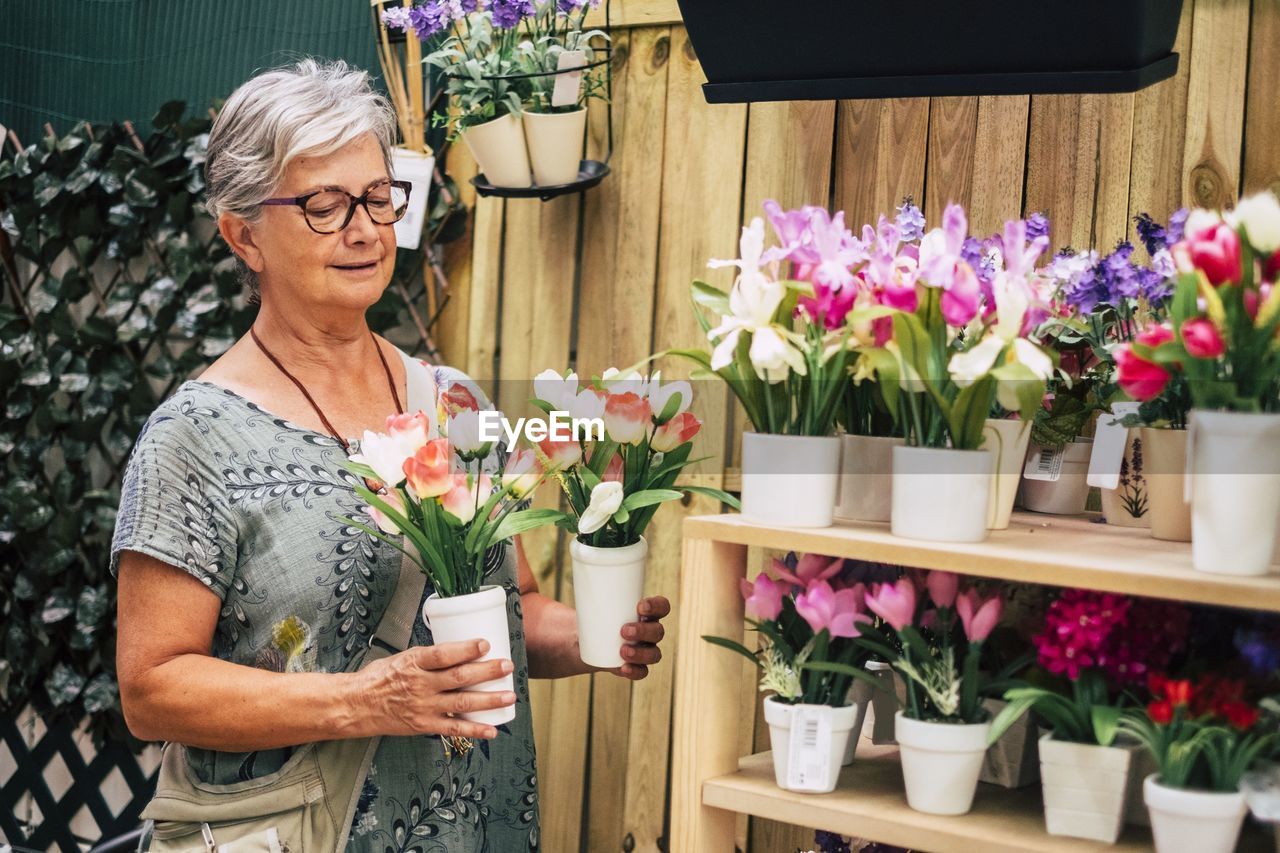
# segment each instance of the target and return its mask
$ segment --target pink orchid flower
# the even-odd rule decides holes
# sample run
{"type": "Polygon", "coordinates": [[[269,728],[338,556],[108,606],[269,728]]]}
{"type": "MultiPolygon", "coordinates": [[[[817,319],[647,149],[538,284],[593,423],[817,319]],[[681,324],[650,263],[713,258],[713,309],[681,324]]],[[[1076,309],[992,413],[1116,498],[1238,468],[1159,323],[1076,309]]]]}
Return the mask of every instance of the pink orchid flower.
{"type": "Polygon", "coordinates": [[[984,641],[996,626],[1003,611],[1003,600],[998,593],[983,601],[975,589],[971,588],[958,596],[955,607],[961,619],[966,637],[972,643],[979,643],[984,641]]]}
{"type": "Polygon", "coordinates": [[[827,581],[818,581],[795,598],[796,611],[809,625],[816,635],[825,629],[834,638],[839,637],[850,638],[859,636],[858,623],[870,621],[858,606],[857,595],[853,589],[834,591],[827,581]]]}
{"type": "Polygon", "coordinates": [[[877,584],[866,597],[865,604],[869,610],[879,616],[897,632],[911,623],[915,614],[917,599],[916,586],[909,577],[903,577],[893,584],[877,584]]]}
{"type": "Polygon", "coordinates": [[[747,616],[762,621],[772,621],[777,619],[781,611],[784,587],[762,572],[753,583],[744,579],[740,581],[741,589],[745,602],[745,611],[747,616]]]}
{"type": "Polygon", "coordinates": [[[930,598],[936,606],[943,608],[949,608],[953,606],[956,600],[959,584],[959,576],[951,572],[939,571],[930,571],[926,578],[926,586],[930,598]]]}
{"type": "Polygon", "coordinates": [[[815,554],[807,554],[799,557],[795,571],[790,570],[785,563],[775,558],[772,563],[772,570],[774,575],[796,587],[807,589],[813,584],[826,581],[836,575],[843,566],[843,558],[833,558],[815,554]]]}

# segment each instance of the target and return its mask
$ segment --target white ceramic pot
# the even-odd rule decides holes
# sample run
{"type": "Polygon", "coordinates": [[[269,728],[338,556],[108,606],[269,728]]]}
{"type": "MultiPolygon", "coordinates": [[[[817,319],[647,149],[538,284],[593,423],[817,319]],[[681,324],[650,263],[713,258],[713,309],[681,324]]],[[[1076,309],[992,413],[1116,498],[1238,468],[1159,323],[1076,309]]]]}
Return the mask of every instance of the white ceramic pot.
{"type": "Polygon", "coordinates": [[[1144,798],[1149,811],[1156,853],[1233,853],[1240,833],[1246,811],[1246,801],[1244,792],[1221,793],[1170,788],[1160,784],[1155,773],[1145,779],[1143,784],[1144,798]]]}
{"type": "Polygon", "coordinates": [[[895,536],[919,540],[949,542],[980,542],[987,537],[987,509],[992,476],[992,452],[985,450],[961,450],[914,447],[898,447],[893,449],[893,483],[891,529],[895,536]]]}
{"type": "Polygon", "coordinates": [[[946,815],[961,815],[970,810],[986,752],[990,722],[966,725],[912,720],[899,711],[895,718],[895,735],[899,746],[907,800],[912,809],[929,814],[946,815]]]}
{"type": "Polygon", "coordinates": [[[519,118],[509,113],[500,117],[462,131],[462,138],[476,160],[482,174],[494,186],[514,188],[526,188],[532,186],[532,177],[523,127],[519,118]]]}
{"type": "Polygon", "coordinates": [[[1001,530],[1008,528],[1015,498],[1021,477],[1031,431],[1031,422],[1015,419],[987,419],[984,424],[984,441],[982,448],[992,453],[993,464],[987,514],[988,529],[1001,530]]]}
{"type": "MultiPolygon", "coordinates": [[[[1060,515],[1076,515],[1085,512],[1089,489],[1087,476],[1092,447],[1092,439],[1077,439],[1065,447],[1058,479],[1054,481],[1024,478],[1022,485],[1023,504],[1027,510],[1042,513],[1060,515]]],[[[1030,445],[1029,457],[1041,453],[1038,445],[1030,445]]]]}
{"type": "Polygon", "coordinates": [[[538,186],[557,186],[567,184],[578,179],[583,151],[587,111],[584,107],[565,113],[543,113],[523,112],[522,119],[535,181],[538,186]]]}
{"type": "Polygon", "coordinates": [[[904,700],[905,687],[901,679],[888,663],[881,661],[869,661],[866,665],[867,670],[885,689],[873,689],[863,728],[870,728],[869,738],[874,745],[895,745],[895,717],[904,700]]]}
{"type": "Polygon", "coordinates": [[[892,449],[904,445],[901,437],[881,437],[842,435],[841,440],[841,452],[839,498],[834,514],[836,521],[859,522],[889,522],[891,511],[892,471],[892,449]]]}
{"type": "Polygon", "coordinates": [[[1198,411],[1192,411],[1188,450],[1192,515],[1192,553],[1194,569],[1210,573],[1238,575],[1260,575],[1269,572],[1276,540],[1275,526],[1280,512],[1280,415],[1198,411]]]}
{"type": "Polygon", "coordinates": [[[787,527],[817,528],[831,526],[838,483],[840,439],[836,437],[793,436],[746,432],[743,437],[742,489],[741,498],[743,517],[756,522],[787,527]]]}
{"type": "Polygon", "coordinates": [[[1123,827],[1128,797],[1131,762],[1138,745],[1101,746],[1061,741],[1047,735],[1039,741],[1039,748],[1046,827],[1049,834],[1115,843],[1123,827]]]}
{"type": "Polygon", "coordinates": [[[394,224],[397,247],[413,251],[419,247],[425,223],[425,211],[431,188],[435,157],[429,153],[417,152],[401,147],[393,147],[392,152],[392,163],[395,179],[409,182],[411,186],[407,210],[402,218],[394,224]]]}
{"type": "MultiPolygon", "coordinates": [[[[979,781],[1010,789],[1024,788],[1040,780],[1040,763],[1038,753],[1038,732],[1029,715],[1024,714],[994,743],[987,749],[979,781]]],[[[993,720],[1009,704],[1002,700],[988,699],[982,703],[993,720]]]]}
{"type": "Polygon", "coordinates": [[[621,648],[624,641],[620,632],[624,625],[638,620],[637,606],[644,594],[644,579],[648,548],[647,541],[642,538],[638,543],[616,548],[604,548],[591,546],[574,539],[570,544],[580,657],[588,665],[610,669],[622,666],[621,648]]]}
{"type": "MultiPolygon", "coordinates": [[[[433,593],[423,602],[422,615],[435,644],[485,639],[489,644],[489,651],[479,660],[511,659],[510,631],[505,590],[499,586],[485,586],[478,592],[454,597],[442,598],[433,593]]],[[[502,708],[469,712],[458,715],[467,720],[496,726],[514,719],[516,711],[513,705],[502,708]]],[[[500,678],[473,686],[469,690],[488,692],[514,692],[514,677],[510,674],[500,678]]]]}
{"type": "Polygon", "coordinates": [[[788,705],[771,696],[764,699],[764,711],[769,730],[777,785],[786,790],[813,793],[829,793],[835,789],[847,741],[853,736],[859,710],[854,706],[836,707],[817,705],[788,705]],[[805,762],[805,767],[793,764],[802,760],[792,749],[793,725],[798,711],[809,717],[824,717],[829,721],[823,724],[830,733],[825,741],[819,741],[815,755],[818,760],[805,762]]]}
{"type": "Polygon", "coordinates": [[[1185,498],[1186,486],[1185,482],[1187,430],[1143,428],[1140,433],[1146,462],[1144,476],[1147,484],[1150,524],[1153,538],[1168,541],[1191,542],[1191,510],[1185,498]]]}
{"type": "Polygon", "coordinates": [[[872,700],[872,694],[878,692],[872,686],[861,680],[856,680],[850,688],[847,694],[847,704],[856,710],[854,723],[843,753],[842,766],[848,766],[852,764],[856,756],[856,751],[865,722],[868,708],[872,700]]]}
{"type": "Polygon", "coordinates": [[[1141,438],[1141,429],[1131,428],[1127,431],[1125,449],[1121,462],[1119,486],[1115,489],[1101,489],[1101,509],[1107,524],[1115,526],[1134,528],[1150,528],[1152,519],[1149,486],[1145,476],[1145,448],[1141,438]]]}

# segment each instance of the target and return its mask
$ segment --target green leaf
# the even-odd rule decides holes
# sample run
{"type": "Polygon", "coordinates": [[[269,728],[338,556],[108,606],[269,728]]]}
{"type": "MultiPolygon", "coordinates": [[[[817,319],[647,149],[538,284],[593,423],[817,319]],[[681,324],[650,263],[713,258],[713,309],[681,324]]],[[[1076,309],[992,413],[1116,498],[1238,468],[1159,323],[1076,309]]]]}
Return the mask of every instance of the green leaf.
{"type": "Polygon", "coordinates": [[[702,639],[707,642],[717,646],[731,650],[751,660],[755,665],[760,666],[760,662],[756,654],[751,651],[741,644],[724,638],[713,636],[703,635],[702,639]]]}
{"type": "Polygon", "coordinates": [[[717,315],[723,316],[731,313],[728,293],[700,280],[695,280],[692,285],[692,297],[695,304],[707,308],[717,315]]]}
{"type": "Polygon", "coordinates": [[[1094,738],[1099,746],[1109,746],[1113,743],[1118,731],[1118,727],[1122,714],[1122,710],[1114,706],[1096,704],[1091,707],[1091,719],[1094,738]]]}
{"type": "Polygon", "coordinates": [[[672,500],[679,500],[683,496],[680,491],[664,489],[651,489],[637,492],[625,497],[622,507],[630,511],[672,500]]]}
{"type": "Polygon", "coordinates": [[[711,498],[726,504],[736,510],[741,510],[741,504],[739,499],[728,493],[721,490],[709,487],[683,485],[679,487],[681,490],[711,498]]]}
{"type": "Polygon", "coordinates": [[[488,541],[491,544],[508,539],[518,534],[556,523],[567,517],[565,513],[558,510],[539,508],[513,512],[504,518],[488,541]]]}

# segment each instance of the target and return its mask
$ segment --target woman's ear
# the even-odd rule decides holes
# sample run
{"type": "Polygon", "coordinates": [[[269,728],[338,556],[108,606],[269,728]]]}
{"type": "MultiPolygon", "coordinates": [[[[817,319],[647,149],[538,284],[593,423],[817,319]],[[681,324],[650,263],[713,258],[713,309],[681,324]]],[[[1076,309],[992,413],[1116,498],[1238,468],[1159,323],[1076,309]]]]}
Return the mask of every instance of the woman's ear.
{"type": "Polygon", "coordinates": [[[225,212],[218,217],[218,231],[234,253],[255,273],[261,273],[265,266],[261,251],[255,243],[252,224],[236,214],[225,212]]]}

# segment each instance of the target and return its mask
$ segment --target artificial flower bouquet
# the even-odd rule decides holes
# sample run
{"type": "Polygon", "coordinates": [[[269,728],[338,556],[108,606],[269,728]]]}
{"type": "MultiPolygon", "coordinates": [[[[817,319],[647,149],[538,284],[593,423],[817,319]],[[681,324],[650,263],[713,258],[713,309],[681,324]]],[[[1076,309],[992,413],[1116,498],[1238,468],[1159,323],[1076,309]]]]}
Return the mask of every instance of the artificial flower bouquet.
{"type": "Polygon", "coordinates": [[[1003,694],[1008,705],[995,717],[988,739],[992,744],[1028,710],[1051,730],[1039,744],[1047,832],[1114,843],[1124,825],[1127,807],[1136,800],[1138,778],[1133,772],[1135,741],[1117,741],[1122,716],[1133,692],[1146,682],[1150,669],[1167,667],[1174,655],[1185,648],[1190,614],[1184,606],[1170,602],[1076,589],[1063,591],[1046,610],[1043,629],[1033,639],[1043,677],[1038,684],[1014,687],[1003,694]],[[1094,791],[1094,795],[1082,800],[1080,790],[1094,791]]]}
{"type": "Polygon", "coordinates": [[[1175,680],[1156,673],[1150,677],[1151,700],[1145,709],[1131,712],[1120,721],[1120,727],[1143,744],[1155,760],[1157,770],[1143,781],[1144,798],[1149,810],[1157,853],[1195,849],[1209,853],[1229,853],[1235,849],[1246,809],[1245,793],[1240,789],[1241,777],[1260,759],[1274,756],[1278,737],[1275,717],[1265,716],[1256,704],[1246,700],[1244,683],[1211,675],[1195,680],[1175,680]]]}
{"type": "Polygon", "coordinates": [[[703,424],[690,410],[692,387],[688,381],[663,382],[657,372],[651,377],[611,368],[600,377],[584,383],[573,373],[561,374],[549,369],[534,378],[535,406],[548,413],[563,412],[576,421],[601,423],[604,430],[565,438],[548,437],[536,446],[540,464],[561,487],[569,511],[544,510],[576,538],[570,543],[581,660],[596,666],[610,669],[621,666],[621,627],[637,618],[636,606],[642,596],[648,545],[643,535],[660,505],[696,492],[736,507],[739,501],[721,490],[675,483],[685,467],[702,460],[691,457],[694,439],[703,424]]]}
{"type": "MultiPolygon", "coordinates": [[[[479,405],[464,386],[456,385],[440,396],[439,411],[410,413],[389,417],[385,433],[366,431],[346,468],[365,482],[355,487],[376,527],[351,518],[342,520],[401,551],[426,574],[435,590],[423,604],[423,618],[437,643],[485,638],[491,647],[484,659],[511,658],[507,595],[500,585],[484,583],[491,569],[491,551],[517,534],[557,522],[558,514],[549,510],[524,508],[523,502],[545,477],[531,449],[511,450],[503,470],[492,474],[484,468],[494,449],[492,442],[481,441],[479,405]]],[[[513,719],[515,707],[467,713],[466,718],[496,725],[513,719]]],[[[476,687],[480,690],[512,691],[511,675],[476,687]]]]}
{"type": "Polygon", "coordinates": [[[771,693],[764,701],[765,716],[769,725],[777,785],[786,789],[813,792],[833,791],[840,767],[852,761],[869,694],[850,690],[856,680],[868,685],[877,684],[863,668],[870,651],[855,640],[872,621],[864,603],[866,586],[852,577],[843,560],[809,553],[798,558],[792,553],[785,561],[776,559],[752,581],[741,581],[748,625],[759,634],[759,648],[754,651],[733,640],[709,636],[702,639],[737,652],[752,661],[761,671],[759,691],[771,693]],[[824,731],[828,736],[809,754],[801,740],[824,731]]]}

